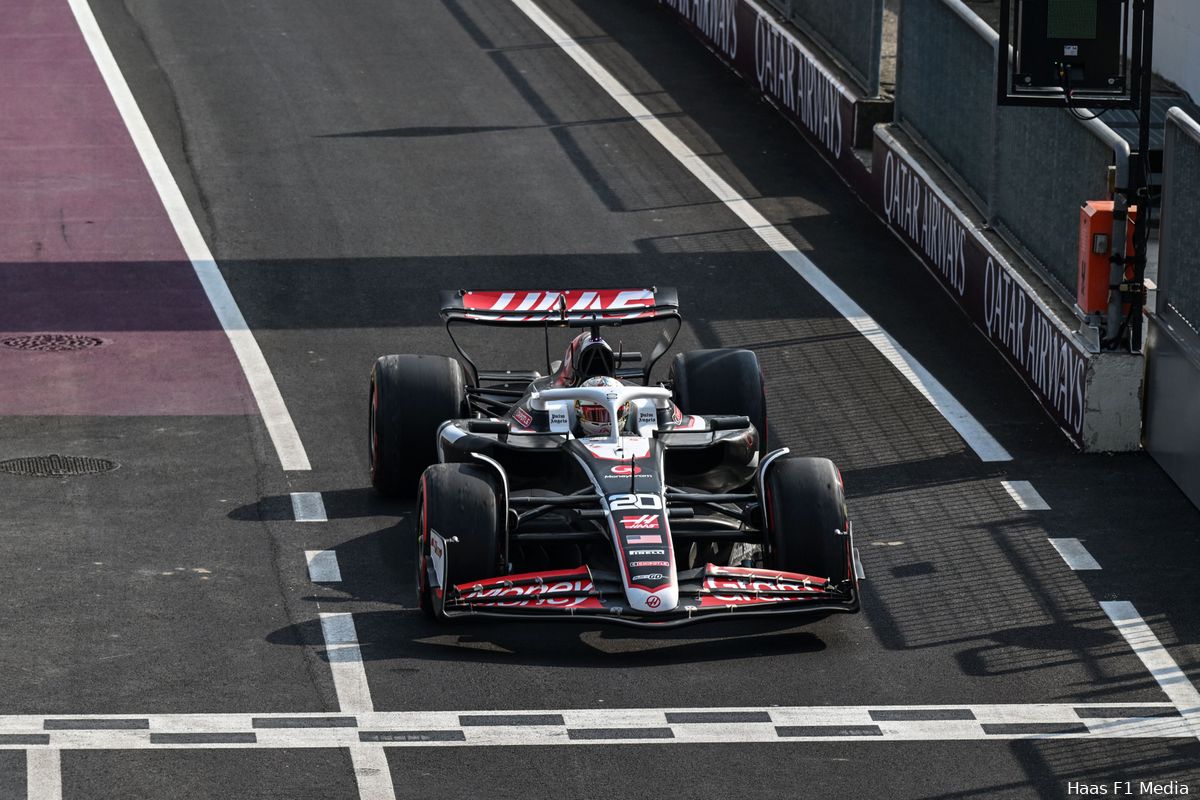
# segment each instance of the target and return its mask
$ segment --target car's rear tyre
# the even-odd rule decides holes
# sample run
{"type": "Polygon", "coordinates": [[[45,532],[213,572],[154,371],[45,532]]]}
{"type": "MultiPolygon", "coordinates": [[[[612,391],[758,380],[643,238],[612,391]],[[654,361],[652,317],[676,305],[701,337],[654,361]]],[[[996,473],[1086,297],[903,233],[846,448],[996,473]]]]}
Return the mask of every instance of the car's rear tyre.
{"type": "Polygon", "coordinates": [[[443,587],[496,577],[502,574],[501,552],[502,522],[507,509],[501,508],[501,488],[495,474],[487,468],[471,464],[453,463],[432,465],[426,469],[419,480],[417,504],[418,513],[417,530],[418,556],[417,561],[419,605],[427,615],[434,616],[436,609],[429,580],[430,532],[435,531],[447,540],[457,537],[458,541],[448,543],[443,587]]]}
{"type": "Polygon", "coordinates": [[[712,349],[690,351],[677,354],[672,363],[669,379],[673,389],[675,402],[683,412],[692,415],[745,415],[757,429],[759,454],[765,454],[768,434],[766,398],[763,377],[757,357],[753,351],[742,349],[712,349]]]}
{"type": "Polygon", "coordinates": [[[425,467],[437,461],[436,438],[438,428],[445,420],[466,415],[466,380],[462,367],[456,360],[441,356],[404,354],[383,356],[377,359],[371,373],[370,384],[368,445],[371,480],[375,489],[388,496],[410,496],[415,490],[417,481],[425,467]]]}
{"type": "Polygon", "coordinates": [[[829,579],[836,584],[850,578],[852,567],[848,531],[848,516],[840,474],[830,459],[790,456],[784,455],[767,465],[763,503],[769,549],[765,562],[767,567],[829,579]]]}

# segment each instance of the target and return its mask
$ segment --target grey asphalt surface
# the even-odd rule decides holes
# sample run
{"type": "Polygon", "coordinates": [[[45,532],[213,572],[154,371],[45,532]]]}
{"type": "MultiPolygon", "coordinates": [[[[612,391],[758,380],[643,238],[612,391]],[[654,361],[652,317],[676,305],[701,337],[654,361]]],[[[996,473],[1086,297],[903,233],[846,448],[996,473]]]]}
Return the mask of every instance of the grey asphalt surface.
{"type": "MultiPolygon", "coordinates": [[[[21,646],[0,649],[0,713],[294,712],[337,710],[317,612],[353,611],[376,710],[412,710],[1165,701],[1164,695],[1098,606],[1099,599],[1132,600],[1193,681],[1200,677],[1194,574],[1200,517],[1146,455],[1079,455],[916,262],[787,124],[756,99],[650,0],[544,0],[541,5],[938,377],[1015,456],[1011,463],[983,464],[905,380],[510,4],[497,0],[189,2],[91,0],[104,32],[274,374],[314,466],[310,473],[282,473],[258,418],[0,418],[6,451],[75,452],[117,459],[117,472],[56,482],[0,476],[5,515],[6,634],[21,646]],[[436,314],[437,289],[583,285],[676,285],[686,321],[679,347],[752,346],[767,373],[773,443],[833,458],[842,468],[868,579],[863,613],[790,628],[738,624],[654,635],[587,626],[433,625],[413,611],[412,505],[374,497],[365,470],[366,375],[375,356],[392,351],[453,354],[436,314]],[[1046,537],[1079,537],[1106,569],[1092,574],[1070,572],[1046,537]],[[292,523],[287,492],[322,491],[331,521],[320,526],[292,523]],[[315,587],[305,574],[304,549],[336,549],[344,582],[315,587]],[[1031,480],[1054,510],[1020,512],[999,480],[1031,480]]],[[[388,755],[398,797],[801,796],[815,786],[843,797],[1065,797],[1067,780],[1180,779],[1200,791],[1196,741],[1051,741],[394,749],[388,755]]],[[[206,751],[65,753],[64,797],[356,797],[349,757],[341,751],[206,751]]],[[[493,340],[487,359],[498,366],[537,367],[541,350],[493,340]]],[[[23,783],[23,761],[0,758],[0,790],[23,783]]]]}

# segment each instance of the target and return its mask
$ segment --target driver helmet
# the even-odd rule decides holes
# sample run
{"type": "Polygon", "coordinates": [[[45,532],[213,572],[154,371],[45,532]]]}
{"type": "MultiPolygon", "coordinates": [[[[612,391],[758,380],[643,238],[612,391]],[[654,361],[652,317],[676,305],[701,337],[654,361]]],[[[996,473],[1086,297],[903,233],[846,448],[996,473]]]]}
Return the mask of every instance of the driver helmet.
{"type": "MultiPolygon", "coordinates": [[[[603,405],[584,400],[576,400],[576,414],[583,432],[587,436],[607,435],[611,433],[611,423],[608,409],[603,405]]],[[[618,380],[612,377],[599,376],[588,379],[579,385],[582,387],[609,387],[618,388],[624,385],[618,380]]],[[[628,417],[629,403],[625,403],[618,407],[618,430],[623,428],[628,417]]]]}

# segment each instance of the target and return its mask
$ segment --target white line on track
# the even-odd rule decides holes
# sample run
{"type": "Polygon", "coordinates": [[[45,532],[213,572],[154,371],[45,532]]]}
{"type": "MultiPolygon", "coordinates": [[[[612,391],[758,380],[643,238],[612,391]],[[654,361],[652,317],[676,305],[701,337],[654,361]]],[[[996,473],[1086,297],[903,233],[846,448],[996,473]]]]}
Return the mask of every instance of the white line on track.
{"type": "Polygon", "coordinates": [[[349,748],[356,780],[358,787],[360,800],[395,800],[394,788],[386,754],[382,746],[367,746],[352,744],[349,748]]]}
{"type": "Polygon", "coordinates": [[[1200,736],[1200,694],[1131,603],[1126,601],[1103,601],[1100,605],[1166,695],[1187,721],[1193,735],[1200,736]]]}
{"type": "MultiPolygon", "coordinates": [[[[1186,715],[1171,702],[1136,703],[976,704],[921,706],[844,706],[519,710],[265,714],[153,714],[142,717],[95,715],[62,716],[0,715],[0,749],[22,748],[31,751],[239,748],[250,749],[315,748],[350,748],[364,799],[389,798],[390,782],[382,747],[464,746],[468,747],[648,743],[657,744],[775,742],[790,740],[901,741],[1003,740],[1041,738],[1191,738],[1196,734],[1186,715]],[[42,737],[46,742],[38,746],[13,740],[42,737]]],[[[58,766],[48,756],[31,756],[39,775],[49,776],[58,766]]]]}
{"type": "Polygon", "coordinates": [[[947,421],[984,462],[1011,461],[1011,456],[989,432],[909,353],[774,226],[659,120],[646,107],[531,0],[511,0],[514,4],[557,45],[641,126],[737,216],[872,344],[947,421]]]}
{"type": "Polygon", "coordinates": [[[331,550],[305,550],[310,580],[315,583],[333,583],[343,581],[335,551],[331,550]]]}
{"type": "Polygon", "coordinates": [[[61,759],[61,751],[56,748],[46,748],[42,749],[28,749],[26,756],[26,770],[27,796],[28,800],[62,800],[61,759]]]}
{"type": "Polygon", "coordinates": [[[81,31],[155,187],[182,246],[231,344],[248,382],[283,469],[293,471],[310,469],[310,464],[301,440],[264,356],[215,262],[120,70],[86,0],[68,0],[81,31]]]}
{"type": "Polygon", "coordinates": [[[1077,571],[1100,570],[1101,566],[1077,538],[1052,538],[1048,540],[1071,569],[1077,571]]]}
{"type": "Polygon", "coordinates": [[[1002,480],[1001,484],[1005,490],[1021,509],[1027,511],[1039,511],[1050,510],[1050,507],[1029,481],[1014,481],[1002,480]]]}
{"type": "Polygon", "coordinates": [[[296,492],[290,494],[294,517],[297,522],[324,522],[328,521],[327,515],[321,492],[296,492]]]}
{"type": "MultiPolygon", "coordinates": [[[[340,709],[351,714],[372,714],[373,705],[352,614],[348,613],[321,613],[320,618],[327,655],[332,672],[340,709]]],[[[380,744],[365,744],[356,736],[343,736],[335,746],[345,746],[349,748],[360,800],[395,800],[394,788],[386,756],[380,744]]],[[[264,730],[266,742],[276,737],[293,742],[292,746],[306,746],[294,743],[304,739],[304,730],[337,734],[345,728],[269,729],[264,730]]],[[[244,730],[254,728],[254,720],[243,718],[244,730]]],[[[255,742],[260,741],[260,736],[256,733],[255,742]]],[[[312,569],[312,561],[310,557],[310,573],[312,569]]]]}
{"type": "Polygon", "coordinates": [[[348,613],[320,613],[320,620],[341,712],[360,713],[373,711],[373,705],[352,614],[348,613]]]}

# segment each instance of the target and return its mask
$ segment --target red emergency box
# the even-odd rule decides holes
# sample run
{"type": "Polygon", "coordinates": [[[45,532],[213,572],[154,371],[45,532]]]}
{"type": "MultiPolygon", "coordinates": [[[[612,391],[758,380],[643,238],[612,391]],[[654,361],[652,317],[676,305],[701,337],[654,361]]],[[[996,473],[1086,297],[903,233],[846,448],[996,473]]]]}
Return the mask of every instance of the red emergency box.
{"type": "MultiPolygon", "coordinates": [[[[1109,200],[1087,201],[1081,208],[1079,242],[1079,262],[1077,280],[1077,305],[1086,314],[1104,313],[1108,306],[1110,272],[1111,268],[1109,260],[1112,247],[1113,201],[1109,200]]],[[[1137,210],[1135,205],[1128,208],[1128,221],[1126,233],[1127,257],[1134,257],[1133,234],[1137,210]]],[[[1134,273],[1131,265],[1126,268],[1126,278],[1131,279],[1134,273]]]]}

